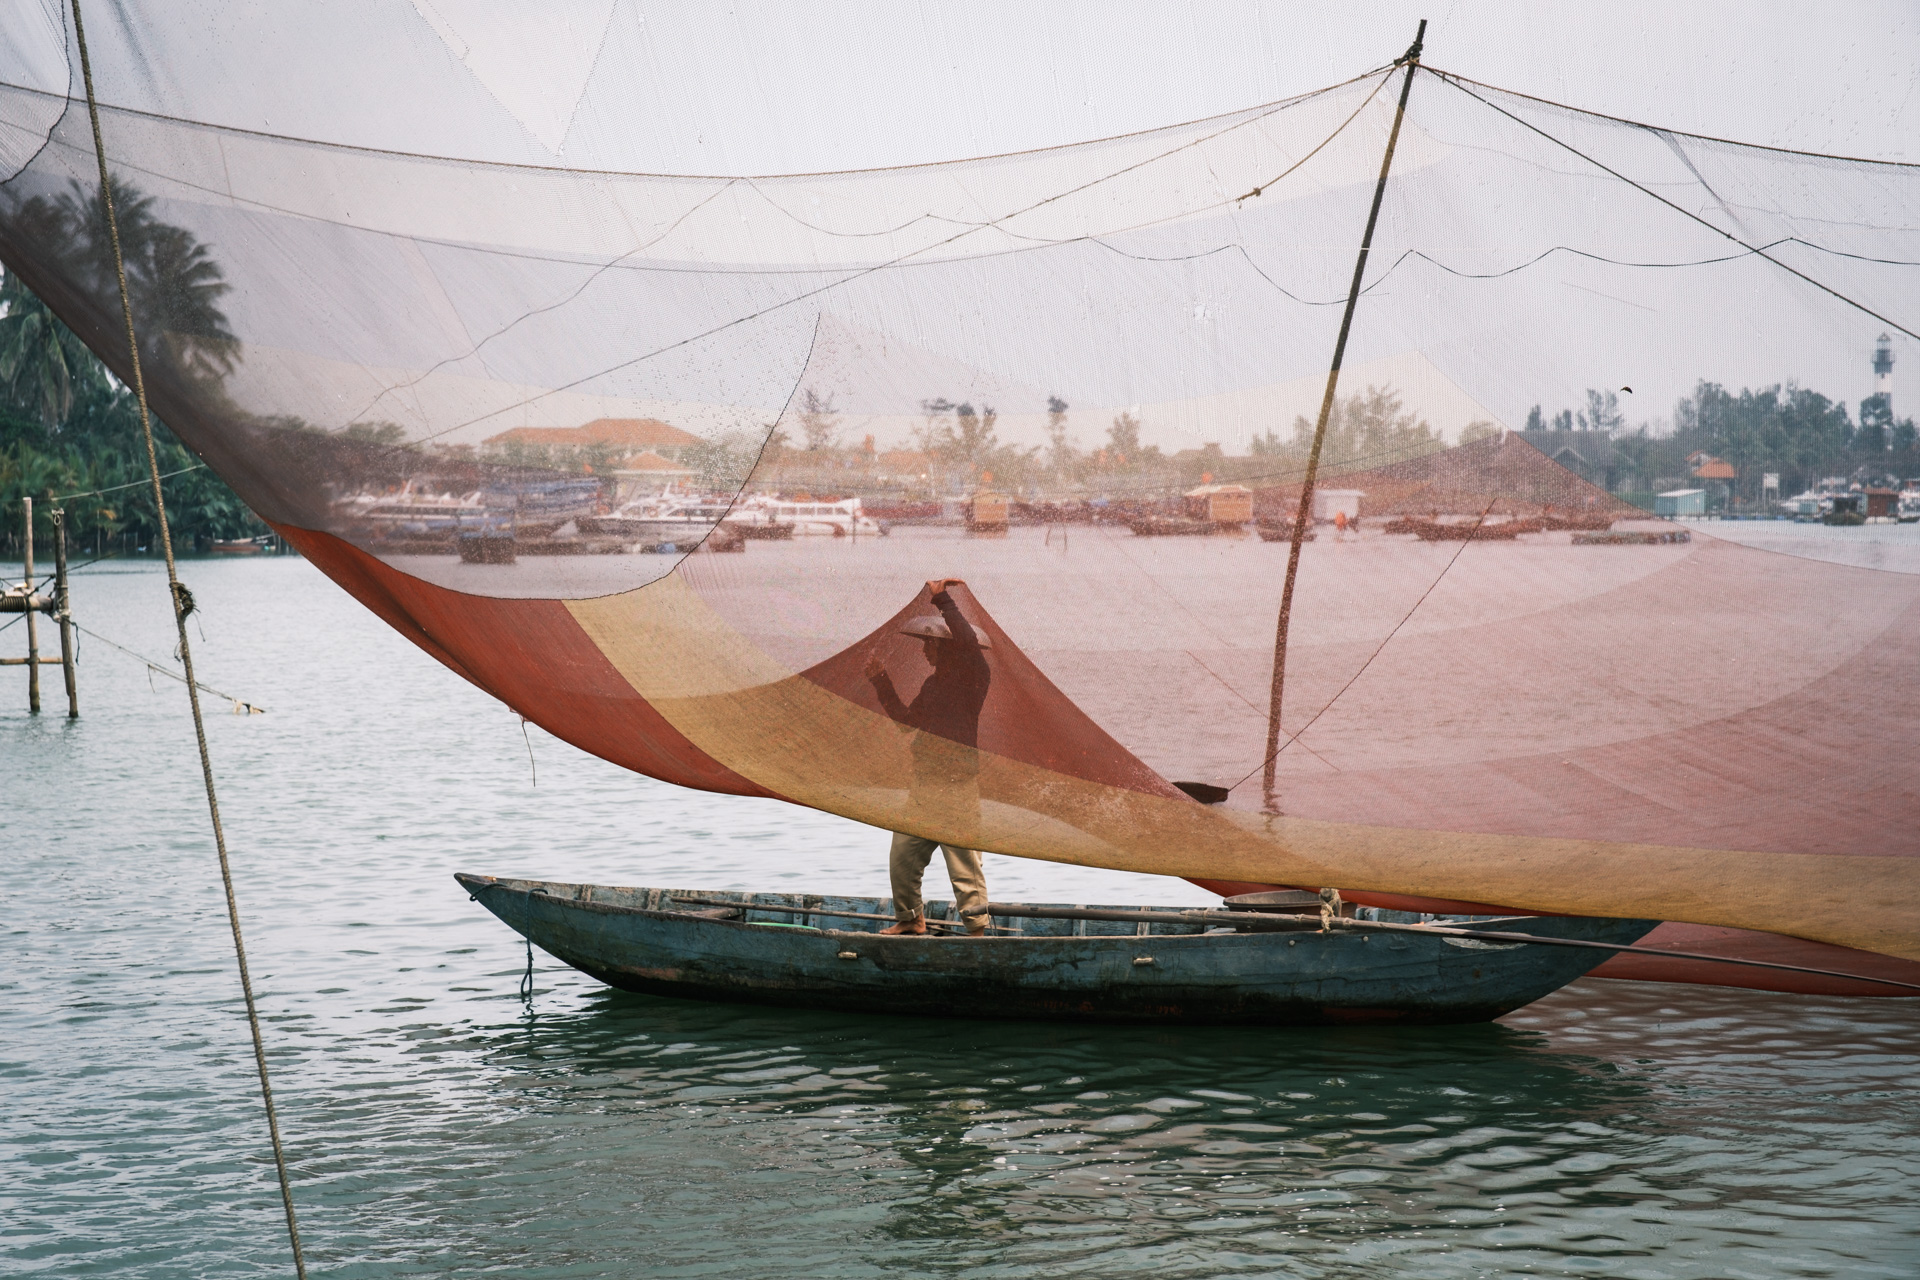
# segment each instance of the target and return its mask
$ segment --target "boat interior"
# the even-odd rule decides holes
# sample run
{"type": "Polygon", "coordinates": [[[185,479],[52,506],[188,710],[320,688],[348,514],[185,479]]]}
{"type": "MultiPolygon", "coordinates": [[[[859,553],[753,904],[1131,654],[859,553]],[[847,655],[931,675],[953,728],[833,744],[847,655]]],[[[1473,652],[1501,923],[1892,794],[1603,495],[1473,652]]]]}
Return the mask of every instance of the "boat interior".
{"type": "MultiPolygon", "coordinates": [[[[819,931],[877,932],[895,922],[891,899],[817,894],[615,886],[501,879],[488,882],[510,892],[535,893],[562,900],[752,924],[819,931]]],[[[1301,890],[1244,895],[1214,908],[1068,903],[992,904],[1009,910],[1071,913],[1056,917],[998,913],[991,916],[990,932],[1003,937],[1170,936],[1238,932],[1236,916],[1247,921],[1243,927],[1270,929],[1283,917],[1304,929],[1318,928],[1321,904],[1318,895],[1301,890]],[[1101,914],[1136,918],[1100,919],[1101,914]]],[[[925,906],[930,935],[965,936],[952,901],[929,899],[925,906]]],[[[1348,917],[1394,923],[1432,922],[1436,917],[1342,903],[1340,913],[1348,917]]],[[[1447,917],[1455,923],[1513,917],[1462,917],[1447,917]]]]}

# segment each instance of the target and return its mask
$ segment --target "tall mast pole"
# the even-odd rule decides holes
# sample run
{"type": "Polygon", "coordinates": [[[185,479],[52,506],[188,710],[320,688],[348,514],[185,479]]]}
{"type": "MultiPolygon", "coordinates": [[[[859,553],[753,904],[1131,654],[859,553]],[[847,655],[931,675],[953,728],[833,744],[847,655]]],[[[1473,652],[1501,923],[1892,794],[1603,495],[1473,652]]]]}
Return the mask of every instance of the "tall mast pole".
{"type": "Polygon", "coordinates": [[[192,595],[179,580],[153,431],[120,232],[79,0],[69,0],[97,163],[100,196],[124,320],[131,385],[135,393],[179,643],[178,648],[194,726],[215,847],[225,895],[236,960],[297,1280],[308,1280],[285,1155],[273,1099],[258,1010],[245,952],[241,920],[220,811],[186,622],[194,605],[192,595]]]}
{"type": "Polygon", "coordinates": [[[1263,778],[1265,809],[1277,812],[1276,778],[1289,628],[1301,548],[1311,514],[1313,496],[1326,429],[1335,400],[1344,355],[1415,71],[1419,64],[1427,21],[1422,19],[1414,43],[1395,65],[1405,67],[1406,73],[1367,220],[1339,330],[1313,439],[1292,535],[1277,624],[1263,778]]]}

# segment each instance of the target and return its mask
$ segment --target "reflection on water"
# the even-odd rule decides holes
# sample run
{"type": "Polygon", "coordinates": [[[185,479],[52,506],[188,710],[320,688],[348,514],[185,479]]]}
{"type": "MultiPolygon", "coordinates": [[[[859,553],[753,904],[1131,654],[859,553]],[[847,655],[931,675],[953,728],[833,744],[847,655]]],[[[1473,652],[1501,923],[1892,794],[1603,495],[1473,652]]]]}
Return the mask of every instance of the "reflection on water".
{"type": "Polygon", "coordinates": [[[623,1254],[593,1213],[625,1203],[651,1220],[614,1229],[665,1274],[696,1273],[743,1213],[754,1215],[754,1268],[784,1274],[946,1270],[1044,1274],[1174,1273],[1479,1275],[1490,1269],[1555,1274],[1897,1274],[1913,1243],[1898,1164],[1904,1139],[1882,1124],[1920,1049],[1911,1014],[1713,995],[1680,1018],[1660,990],[1597,982],[1537,1009],[1523,1024],[1397,1032],[1359,1029],[1291,1034],[1224,1029],[1155,1032],[791,1015],[602,993],[491,1033],[481,1055],[495,1077],[494,1125],[586,1158],[572,1173],[602,1191],[594,1210],[543,1223],[554,1245],[591,1224],[608,1261],[623,1254]],[[1843,1091],[1892,1086],[1876,1100],[1840,1101],[1843,1091]],[[1789,1013],[1792,1030],[1754,1022],[1789,1013]]]}
{"type": "MultiPolygon", "coordinates": [[[[273,708],[270,715],[209,719],[314,1274],[332,1276],[1216,1276],[1908,1277],[1920,1255],[1911,1176],[1920,1121],[1920,1005],[1587,982],[1492,1026],[1393,1030],[1123,1029],[802,1014],[651,999],[608,990],[541,957],[531,1009],[514,996],[524,958],[515,937],[450,882],[452,869],[610,882],[881,893],[886,834],[771,804],[740,804],[643,783],[535,734],[536,787],[518,722],[415,653],[298,562],[187,566],[204,618],[203,679],[273,708]]],[[[176,1278],[285,1272],[285,1249],[187,725],[172,685],[150,694],[142,669],[93,652],[82,661],[82,721],[26,720],[0,681],[0,753],[12,777],[0,930],[0,1274],[176,1278]]],[[[172,622],[155,572],[77,579],[76,611],[88,625],[143,652],[165,654],[172,622]]],[[[1180,886],[997,858],[987,863],[996,894],[1071,901],[1200,901],[1180,886]]]]}
{"type": "Polygon", "coordinates": [[[1271,1035],[1212,1029],[1177,1034],[781,1016],[608,995],[581,1016],[535,1025],[522,1046],[500,1047],[494,1066],[526,1074],[522,1088],[555,1109],[625,1111],[673,1146],[705,1150],[718,1166],[777,1184],[792,1182],[871,1219],[862,1252],[979,1268],[1213,1267],[1226,1252],[1354,1260],[1355,1249],[1387,1251],[1414,1226],[1460,1222],[1470,1236],[1505,1224],[1498,1217],[1595,1169],[1577,1158],[1590,1147],[1644,1144],[1618,1117],[1645,1110],[1646,1084],[1592,1059],[1553,1053],[1543,1036],[1492,1027],[1456,1032],[1271,1035]],[[557,1057],[569,1068],[543,1077],[536,1063],[557,1057]]]}

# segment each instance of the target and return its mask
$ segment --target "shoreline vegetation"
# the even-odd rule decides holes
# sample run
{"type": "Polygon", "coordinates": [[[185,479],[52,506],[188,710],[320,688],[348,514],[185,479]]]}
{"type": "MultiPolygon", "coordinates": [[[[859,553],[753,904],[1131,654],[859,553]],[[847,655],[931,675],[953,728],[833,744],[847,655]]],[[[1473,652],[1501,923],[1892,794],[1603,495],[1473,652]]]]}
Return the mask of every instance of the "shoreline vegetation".
{"type": "MultiPolygon", "coordinates": [[[[788,418],[767,425],[765,438],[741,431],[690,446],[680,461],[692,481],[715,493],[738,489],[751,475],[760,489],[860,492],[912,503],[996,490],[1029,500],[1160,495],[1204,483],[1297,482],[1313,437],[1313,423],[1298,416],[1285,436],[1269,428],[1241,455],[1227,455],[1217,442],[1168,454],[1150,440],[1152,425],[1130,411],[1115,416],[1092,448],[1077,442],[1069,404],[1055,395],[1047,402],[1046,444],[1022,446],[998,438],[996,409],[937,397],[921,402],[922,423],[890,447],[844,442],[845,420],[831,391],[809,386],[788,418]]],[[[1547,414],[1535,404],[1520,435],[1550,459],[1626,503],[1644,507],[1664,488],[1707,487],[1715,509],[1757,511],[1768,500],[1762,478],[1777,475],[1781,497],[1826,481],[1895,487],[1920,473],[1920,447],[1912,418],[1896,420],[1884,394],[1861,400],[1856,420],[1845,403],[1791,383],[1734,392],[1704,380],[1675,406],[1671,421],[1628,427],[1616,392],[1588,390],[1584,407],[1547,414]]],[[[18,555],[20,498],[36,499],[36,540],[51,536],[50,508],[65,507],[70,545],[78,558],[134,553],[154,547],[158,531],[135,397],[16,274],[0,273],[0,507],[0,552],[18,555]]],[[[231,287],[206,244],[155,217],[152,197],[115,182],[144,363],[215,396],[243,353],[219,303],[231,287]]],[[[356,481],[377,486],[450,471],[474,480],[491,473],[510,486],[557,474],[603,477],[611,501],[618,462],[603,449],[411,447],[396,423],[355,423],[333,433],[296,420],[261,421],[263,428],[336,437],[356,481]]],[[[1337,402],[1322,455],[1322,484],[1349,472],[1420,458],[1448,447],[1446,441],[1390,387],[1370,386],[1337,402]]],[[[156,417],[152,423],[174,536],[181,549],[268,536],[269,528],[156,417]]],[[[96,191],[75,182],[65,194],[32,197],[13,211],[41,250],[60,259],[100,299],[118,296],[96,191]]],[[[1465,427],[1460,444],[1497,434],[1502,428],[1484,420],[1465,427]]]]}

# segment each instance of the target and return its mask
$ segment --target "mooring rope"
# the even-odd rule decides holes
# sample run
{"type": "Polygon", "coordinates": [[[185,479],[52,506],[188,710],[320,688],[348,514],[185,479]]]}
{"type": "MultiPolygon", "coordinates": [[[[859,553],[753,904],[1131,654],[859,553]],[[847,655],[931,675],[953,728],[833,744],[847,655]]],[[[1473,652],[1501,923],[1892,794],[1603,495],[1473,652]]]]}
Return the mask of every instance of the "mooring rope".
{"type": "MultiPolygon", "coordinates": [[[[156,660],[148,658],[76,623],[75,629],[142,663],[150,673],[157,673],[173,680],[184,683],[186,678],[166,667],[156,660]]],[[[201,683],[196,686],[202,691],[232,703],[236,714],[265,714],[268,709],[201,683]]]]}
{"type": "Polygon", "coordinates": [[[79,0],[70,0],[99,175],[100,194],[106,219],[124,318],[133,388],[136,394],[179,641],[179,652],[184,671],[239,974],[297,1277],[306,1280],[306,1271],[284,1151],[273,1100],[261,1028],[245,952],[241,921],[218,804],[215,784],[186,625],[192,598],[179,582],[135,328],[132,305],[79,0]]]}
{"type": "Polygon", "coordinates": [[[533,896],[537,889],[531,886],[523,890],[525,912],[528,930],[523,936],[526,948],[526,966],[519,990],[520,998],[530,1006],[534,995],[534,961],[531,937],[533,896]]]}

